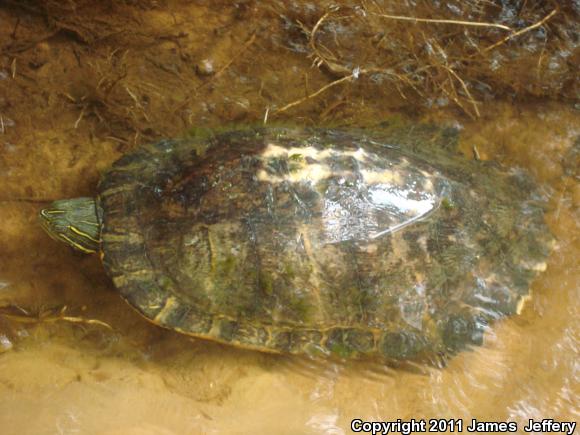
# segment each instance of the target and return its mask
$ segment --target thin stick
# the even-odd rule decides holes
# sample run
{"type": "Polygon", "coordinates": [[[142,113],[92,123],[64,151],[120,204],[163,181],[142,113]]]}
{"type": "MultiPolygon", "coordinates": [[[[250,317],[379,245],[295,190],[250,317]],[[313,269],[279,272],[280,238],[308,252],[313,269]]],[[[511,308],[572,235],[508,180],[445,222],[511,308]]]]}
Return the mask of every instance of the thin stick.
{"type": "Polygon", "coordinates": [[[536,23],[518,31],[509,35],[503,39],[495,43],[488,47],[483,50],[484,53],[489,51],[505,43],[509,40],[521,35],[542,25],[558,12],[558,8],[556,8],[545,17],[541,20],[536,23]]]}
{"type": "Polygon", "coordinates": [[[125,89],[132,99],[134,100],[136,107],[140,109],[147,122],[150,122],[149,118],[146,113],[144,108],[139,101],[136,95],[126,86],[125,85],[125,89]]]}
{"type": "Polygon", "coordinates": [[[231,58],[229,62],[227,62],[219,71],[218,70],[214,76],[214,77],[218,77],[220,75],[245,51],[249,46],[253,44],[256,38],[256,33],[254,32],[248,40],[244,44],[240,50],[231,58]]]}
{"type": "Polygon", "coordinates": [[[12,306],[25,314],[17,314],[13,314],[0,312],[0,316],[10,320],[22,323],[51,323],[60,321],[64,321],[74,323],[78,323],[101,326],[113,331],[113,329],[110,325],[100,320],[73,316],[67,316],[65,315],[67,308],[65,305],[58,313],[46,315],[42,312],[37,316],[32,315],[27,311],[18,306],[12,306]]]}
{"type": "MultiPolygon", "coordinates": [[[[449,57],[442,47],[436,41],[432,41],[435,47],[439,52],[444,60],[444,63],[439,63],[439,65],[434,65],[435,68],[440,67],[447,71],[449,83],[453,92],[452,94],[447,92],[442,84],[439,86],[441,90],[453,100],[467,115],[473,119],[475,119],[480,116],[480,114],[476,103],[463,79],[450,67],[447,61],[448,57],[449,57]],[[463,89],[474,109],[476,116],[473,116],[461,103],[459,99],[459,95],[456,90],[454,85],[453,78],[460,82],[463,89]]],[[[427,37],[423,34],[424,39],[427,43],[427,37]]]]}
{"type": "MultiPolygon", "coordinates": [[[[338,10],[338,8],[333,8],[323,15],[322,15],[313,28],[309,35],[309,45],[315,56],[315,63],[318,68],[323,62],[327,67],[327,68],[336,74],[343,74],[350,73],[350,70],[342,65],[331,61],[323,55],[316,45],[316,34],[318,30],[322,24],[330,15],[338,10]]],[[[328,49],[325,49],[330,52],[330,55],[335,58],[334,54],[328,49]]]]}
{"type": "Polygon", "coordinates": [[[313,46],[312,42],[314,38],[314,36],[323,22],[331,13],[336,12],[336,9],[332,9],[322,15],[315,25],[310,33],[311,33],[311,42],[313,46]]]}
{"type": "Polygon", "coordinates": [[[404,21],[419,22],[441,24],[452,24],[465,26],[480,27],[487,27],[498,28],[503,30],[512,31],[511,27],[500,24],[484,22],[474,22],[454,20],[444,19],[435,19],[419,18],[406,16],[402,16],[382,14],[373,14],[373,15],[385,18],[396,20],[404,21]]]}
{"type": "Polygon", "coordinates": [[[561,191],[558,199],[558,203],[555,214],[556,221],[559,221],[559,219],[563,204],[565,199],[565,195],[567,190],[569,186],[569,177],[564,177],[563,180],[562,190],[561,191]]]}
{"type": "Polygon", "coordinates": [[[107,328],[105,329],[113,330],[113,328],[108,324],[102,321],[95,319],[88,319],[80,317],[63,316],[65,317],[55,318],[54,321],[60,321],[58,320],[66,321],[74,323],[81,323],[101,326],[107,328]]]}
{"type": "Polygon", "coordinates": [[[315,97],[319,95],[330,88],[337,85],[341,83],[352,79],[356,77],[354,73],[334,81],[324,86],[314,93],[295,101],[290,103],[279,109],[273,112],[273,114],[277,114],[285,111],[304,102],[305,101],[315,97]]]}
{"type": "Polygon", "coordinates": [[[124,139],[113,136],[105,136],[105,139],[109,139],[126,145],[129,144],[129,141],[124,139]]]}
{"type": "Polygon", "coordinates": [[[449,80],[450,82],[450,86],[453,91],[453,93],[445,89],[444,84],[445,86],[445,83],[441,84],[439,84],[439,89],[459,106],[463,112],[467,114],[470,118],[475,120],[475,117],[466,109],[457,96],[457,94],[453,85],[453,83],[450,78],[449,80]]]}
{"type": "Polygon", "coordinates": [[[86,107],[87,106],[83,106],[79,116],[75,123],[74,124],[74,129],[77,129],[79,124],[84,116],[85,111],[86,107]]]}
{"type": "Polygon", "coordinates": [[[469,100],[472,105],[477,116],[478,117],[480,117],[480,113],[476,102],[470,92],[466,84],[463,80],[454,70],[447,66],[443,65],[441,66],[445,69],[459,81],[464,91],[467,95],[469,100]]]}
{"type": "MultiPolygon", "coordinates": [[[[375,73],[389,74],[408,84],[421,95],[420,90],[416,88],[409,78],[380,68],[359,68],[354,72],[342,65],[335,62],[335,56],[330,50],[323,46],[324,54],[317,44],[316,39],[317,33],[323,24],[333,13],[337,12],[339,8],[332,8],[321,16],[317,21],[311,31],[307,30],[305,26],[300,23],[302,29],[309,37],[309,46],[313,54],[315,66],[319,67],[323,64],[334,73],[345,76],[323,87],[312,94],[288,104],[280,109],[273,112],[273,114],[278,114],[317,96],[331,87],[348,80],[364,75],[375,73]]],[[[480,113],[476,102],[463,79],[450,67],[446,65],[440,65],[448,72],[451,87],[455,95],[450,94],[441,84],[440,89],[456,102],[458,106],[472,118],[480,117],[480,113]],[[459,82],[476,116],[474,116],[463,106],[453,86],[453,78],[459,82]]],[[[373,13],[373,15],[384,18],[406,21],[442,24],[451,24],[478,27],[490,27],[510,31],[514,31],[510,27],[500,24],[481,22],[473,22],[453,20],[428,19],[373,13]]],[[[448,58],[442,48],[438,47],[444,58],[448,58]]],[[[397,90],[406,98],[398,85],[397,90]]]]}
{"type": "Polygon", "coordinates": [[[42,318],[36,318],[17,315],[7,314],[0,314],[0,316],[10,320],[22,323],[51,323],[59,321],[64,321],[74,323],[79,323],[95,325],[101,326],[113,331],[113,329],[110,325],[102,321],[95,319],[86,319],[81,317],[61,316],[54,316],[42,318]]]}

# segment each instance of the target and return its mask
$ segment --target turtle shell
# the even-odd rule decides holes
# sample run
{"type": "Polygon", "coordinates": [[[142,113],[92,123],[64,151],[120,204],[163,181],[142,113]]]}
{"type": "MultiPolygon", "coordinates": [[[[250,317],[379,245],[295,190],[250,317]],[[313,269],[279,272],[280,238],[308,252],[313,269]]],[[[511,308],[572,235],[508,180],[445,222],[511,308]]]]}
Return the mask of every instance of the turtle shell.
{"type": "Polygon", "coordinates": [[[437,353],[451,353],[481,341],[489,322],[520,311],[534,276],[545,268],[552,239],[544,223],[542,203],[531,180],[521,171],[507,170],[494,163],[466,159],[454,151],[454,133],[419,126],[396,134],[371,134],[354,131],[278,128],[234,131],[181,140],[168,140],[142,147],[118,160],[100,182],[98,201],[102,215],[102,246],[104,266],[125,300],[154,323],[187,334],[263,351],[338,355],[343,357],[376,356],[404,359],[437,353]]]}

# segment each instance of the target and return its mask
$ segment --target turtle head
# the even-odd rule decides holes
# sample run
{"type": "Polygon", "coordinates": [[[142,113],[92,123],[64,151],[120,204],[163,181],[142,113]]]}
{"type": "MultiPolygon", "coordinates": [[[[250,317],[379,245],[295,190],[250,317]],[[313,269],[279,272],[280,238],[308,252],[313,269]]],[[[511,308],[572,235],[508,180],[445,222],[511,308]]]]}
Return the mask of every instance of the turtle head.
{"type": "Polygon", "coordinates": [[[101,224],[95,199],[87,197],[68,199],[55,201],[47,208],[41,210],[39,214],[42,226],[45,230],[53,239],[62,241],[71,246],[77,250],[87,253],[94,253],[98,251],[100,246],[100,234],[101,224]]]}

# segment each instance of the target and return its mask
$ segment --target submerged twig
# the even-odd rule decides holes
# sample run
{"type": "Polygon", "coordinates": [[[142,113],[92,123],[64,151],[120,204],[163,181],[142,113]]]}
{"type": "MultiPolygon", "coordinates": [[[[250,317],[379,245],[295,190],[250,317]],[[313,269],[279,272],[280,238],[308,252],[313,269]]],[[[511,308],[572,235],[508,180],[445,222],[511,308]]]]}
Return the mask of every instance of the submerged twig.
{"type": "Polygon", "coordinates": [[[343,77],[328,84],[324,86],[317,91],[298,100],[292,102],[273,112],[273,114],[277,114],[285,111],[289,109],[302,103],[307,100],[315,97],[319,95],[330,88],[335,86],[343,82],[354,79],[358,76],[358,73],[353,73],[349,75],[344,77],[343,77]]]}
{"type": "MultiPolygon", "coordinates": [[[[313,53],[314,57],[314,65],[318,67],[325,65],[331,71],[336,74],[344,75],[344,76],[322,87],[315,92],[304,97],[287,104],[281,108],[272,112],[273,115],[281,113],[319,95],[329,89],[343,82],[359,78],[362,75],[374,73],[381,73],[394,76],[403,81],[409,81],[399,75],[385,69],[377,68],[356,68],[352,70],[344,66],[332,61],[326,56],[321,53],[316,43],[316,34],[325,20],[333,13],[338,11],[340,7],[333,7],[318,19],[311,31],[308,31],[304,25],[301,25],[302,29],[309,37],[309,46],[313,53]]],[[[326,49],[330,56],[334,57],[330,50],[326,49]]]]}
{"type": "Polygon", "coordinates": [[[541,20],[525,28],[518,31],[507,36],[501,40],[487,47],[483,51],[484,53],[489,51],[501,45],[514,38],[534,29],[542,25],[557,13],[558,8],[556,8],[541,20]]]}
{"type": "Polygon", "coordinates": [[[334,12],[338,11],[339,7],[334,7],[321,16],[310,32],[307,32],[305,28],[302,28],[309,34],[309,46],[315,56],[314,64],[318,67],[323,64],[331,71],[337,74],[348,74],[352,72],[349,69],[335,62],[330,61],[328,58],[321,53],[316,44],[316,34],[324,21],[334,12]]]}
{"type": "Polygon", "coordinates": [[[84,116],[86,108],[86,106],[83,106],[79,115],[79,116],[74,124],[74,129],[77,129],[80,123],[84,116]]]}
{"type": "Polygon", "coordinates": [[[563,179],[561,191],[559,193],[558,201],[556,209],[556,210],[554,215],[557,222],[560,218],[560,214],[564,203],[566,194],[567,191],[570,186],[569,177],[564,177],[563,179]]]}
{"type": "Polygon", "coordinates": [[[475,22],[455,20],[445,19],[433,19],[421,18],[406,16],[402,16],[383,14],[379,14],[373,13],[373,15],[384,18],[392,19],[393,20],[408,21],[420,23],[449,24],[465,26],[482,27],[487,27],[498,28],[503,30],[512,31],[511,27],[504,25],[495,23],[483,22],[475,22]]]}
{"type": "Polygon", "coordinates": [[[16,57],[14,57],[11,63],[11,75],[12,79],[16,79],[17,61],[16,57]]]}
{"type": "Polygon", "coordinates": [[[33,315],[21,307],[16,305],[13,305],[8,308],[16,309],[23,314],[16,314],[1,312],[0,310],[0,316],[13,321],[30,324],[35,323],[52,323],[62,321],[73,323],[77,323],[100,326],[110,330],[114,330],[109,324],[97,319],[90,319],[78,316],[66,316],[65,314],[68,307],[64,306],[55,314],[46,311],[42,312],[37,315],[33,315]]]}
{"type": "MultiPolygon", "coordinates": [[[[517,30],[505,24],[483,21],[476,21],[414,17],[403,15],[392,15],[380,9],[369,10],[363,0],[363,26],[383,28],[382,19],[426,24],[460,26],[468,28],[489,29],[498,29],[506,32],[507,36],[483,49],[478,46],[479,41],[470,41],[470,35],[475,33],[467,30],[462,31],[469,40],[472,46],[477,48],[477,52],[471,55],[458,57],[456,48],[449,35],[439,38],[428,38],[424,36],[425,44],[421,49],[406,56],[404,52],[400,52],[401,44],[404,49],[418,39],[409,31],[409,41],[387,44],[388,55],[373,61],[365,61],[357,65],[356,54],[350,49],[347,61],[344,57],[337,39],[337,32],[334,32],[334,46],[327,43],[326,37],[332,38],[333,34],[327,35],[322,29],[331,28],[327,21],[347,22],[360,18],[361,13],[341,13],[341,8],[337,6],[329,8],[321,15],[310,29],[298,20],[298,25],[308,39],[307,43],[314,68],[323,68],[339,78],[311,94],[307,91],[305,96],[269,113],[274,114],[283,112],[319,95],[331,87],[354,78],[371,75],[384,76],[400,94],[403,99],[407,99],[403,89],[408,87],[413,89],[419,97],[425,98],[431,90],[452,100],[464,112],[473,119],[480,117],[480,103],[470,82],[474,79],[470,76],[468,68],[477,68],[486,53],[514,38],[541,26],[549,20],[559,11],[557,7],[537,22],[521,30],[517,30]],[[432,45],[437,55],[433,56],[432,45]],[[450,54],[444,51],[451,50],[450,54]]],[[[379,42],[373,45],[378,57],[383,55],[381,44],[389,33],[386,29],[384,35],[381,31],[379,42]]],[[[419,27],[418,32],[423,33],[419,27]]]]}

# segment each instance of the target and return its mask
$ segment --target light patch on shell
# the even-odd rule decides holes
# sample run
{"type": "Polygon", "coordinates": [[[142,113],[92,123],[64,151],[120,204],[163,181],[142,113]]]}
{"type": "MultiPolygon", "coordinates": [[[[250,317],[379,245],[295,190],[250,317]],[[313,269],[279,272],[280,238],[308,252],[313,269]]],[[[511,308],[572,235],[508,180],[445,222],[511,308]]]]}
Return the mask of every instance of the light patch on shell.
{"type": "Polygon", "coordinates": [[[127,283],[128,281],[125,275],[120,275],[112,278],[115,287],[120,288],[124,287],[127,283]]]}
{"type": "MultiPolygon", "coordinates": [[[[313,317],[320,319],[328,318],[323,300],[320,291],[324,286],[320,277],[325,276],[318,261],[311,261],[310,264],[312,268],[311,272],[307,278],[308,291],[318,303],[316,305],[318,313],[313,317]]],[[[300,246],[308,258],[313,259],[317,257],[318,251],[315,241],[315,237],[312,237],[311,230],[308,225],[302,225],[297,229],[300,235],[299,240],[300,246]]]]}
{"type": "Polygon", "coordinates": [[[369,184],[395,184],[399,185],[403,184],[403,180],[399,172],[393,171],[385,170],[381,172],[363,169],[361,172],[364,181],[369,184]]]}
{"type": "Polygon", "coordinates": [[[285,181],[289,181],[295,183],[306,181],[310,181],[317,183],[318,181],[326,179],[333,175],[327,165],[313,164],[306,164],[308,165],[303,165],[297,170],[290,171],[289,173],[282,177],[273,175],[262,169],[257,173],[258,180],[273,183],[281,183],[285,181]]]}
{"type": "MultiPolygon", "coordinates": [[[[334,171],[327,163],[321,163],[332,157],[351,157],[364,166],[372,166],[373,156],[361,147],[355,150],[343,150],[327,149],[321,150],[311,146],[303,147],[292,147],[288,148],[270,143],[261,154],[262,161],[266,162],[270,159],[286,158],[295,164],[293,169],[282,175],[273,175],[262,169],[257,174],[258,180],[274,183],[281,183],[285,181],[289,181],[294,183],[307,181],[315,184],[332,176],[343,176],[348,177],[351,173],[334,171]],[[316,161],[309,164],[308,159],[316,161]]],[[[366,184],[391,184],[402,185],[404,181],[399,171],[409,165],[408,161],[403,159],[398,163],[397,170],[382,169],[379,171],[373,168],[369,169],[361,168],[360,172],[366,184]]]]}
{"type": "Polygon", "coordinates": [[[302,147],[292,147],[288,148],[271,143],[269,143],[261,155],[262,159],[276,158],[287,157],[291,155],[299,155],[316,159],[323,159],[331,156],[332,150],[328,149],[324,150],[320,150],[312,146],[302,147]]]}
{"type": "Polygon", "coordinates": [[[143,243],[143,237],[141,234],[133,232],[118,233],[114,233],[108,232],[110,233],[105,233],[102,237],[102,241],[106,243],[119,243],[132,245],[141,244],[143,243]]]}
{"type": "Polygon", "coordinates": [[[319,192],[322,203],[322,216],[325,232],[325,243],[334,243],[350,240],[371,240],[396,231],[428,215],[438,208],[441,200],[440,195],[436,188],[437,172],[432,174],[422,169],[414,168],[405,157],[397,157],[390,164],[376,155],[360,148],[350,150],[328,149],[321,149],[311,146],[287,148],[270,142],[260,156],[264,166],[257,174],[257,180],[274,184],[293,183],[306,183],[319,192]],[[335,187],[334,195],[323,180],[331,180],[330,185],[335,187]],[[277,164],[283,169],[275,170],[277,164]]]}
{"type": "Polygon", "coordinates": [[[175,307],[179,305],[179,301],[173,296],[166,299],[166,301],[163,307],[159,313],[153,319],[155,323],[164,324],[167,316],[175,310],[175,307]]]}
{"type": "Polygon", "coordinates": [[[391,239],[389,261],[396,263],[398,259],[409,259],[409,244],[401,237],[394,237],[391,239]]]}
{"type": "Polygon", "coordinates": [[[404,212],[422,215],[430,211],[434,208],[437,199],[432,195],[423,194],[421,199],[412,199],[412,193],[410,189],[406,189],[400,188],[396,189],[392,189],[391,186],[377,185],[379,186],[369,189],[371,194],[371,201],[374,206],[386,208],[395,206],[394,207],[404,212]]]}
{"type": "Polygon", "coordinates": [[[525,307],[525,306],[532,298],[532,296],[530,295],[524,295],[518,302],[516,309],[516,313],[519,315],[520,315],[525,307]]]}
{"type": "Polygon", "coordinates": [[[422,249],[425,253],[428,259],[430,256],[428,248],[428,239],[427,235],[421,235],[417,240],[417,242],[422,249]]]}
{"type": "Polygon", "coordinates": [[[370,243],[365,245],[360,249],[369,254],[375,254],[378,250],[378,246],[376,245],[378,244],[370,243]]]}
{"type": "Polygon", "coordinates": [[[528,270],[539,272],[544,272],[547,268],[547,263],[545,262],[534,262],[526,261],[521,263],[522,267],[528,270]]]}
{"type": "Polygon", "coordinates": [[[418,282],[415,286],[409,288],[401,293],[399,297],[399,304],[401,316],[405,322],[416,329],[421,330],[423,326],[423,316],[426,308],[425,293],[426,288],[423,282],[418,282]]]}
{"type": "Polygon", "coordinates": [[[123,274],[112,278],[114,283],[117,288],[120,288],[132,283],[137,282],[141,282],[150,280],[154,279],[154,275],[151,271],[143,269],[133,270],[125,270],[123,274]]]}

